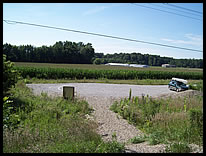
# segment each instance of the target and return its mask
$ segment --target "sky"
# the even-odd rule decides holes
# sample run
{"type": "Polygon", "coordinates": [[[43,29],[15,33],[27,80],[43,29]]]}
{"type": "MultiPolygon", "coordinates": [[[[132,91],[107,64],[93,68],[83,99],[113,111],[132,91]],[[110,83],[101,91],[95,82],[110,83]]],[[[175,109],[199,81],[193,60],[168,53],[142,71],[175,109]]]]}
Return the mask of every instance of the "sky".
{"type": "MultiPolygon", "coordinates": [[[[203,3],[171,3],[167,4],[159,3],[137,3],[133,4],[129,3],[3,3],[3,20],[10,20],[29,23],[44,25],[87,32],[119,37],[174,46],[203,51],[203,14],[198,12],[203,12],[203,3]],[[197,11],[197,12],[185,10],[187,9],[177,8],[181,7],[197,11]]],[[[160,46],[135,42],[96,36],[85,34],[66,31],[12,23],[8,24],[3,21],[3,44],[8,43],[15,45],[32,45],[38,47],[44,45],[49,46],[54,44],[59,41],[83,42],[84,44],[91,43],[96,53],[112,54],[117,53],[133,53],[133,52],[145,54],[158,55],[162,57],[172,57],[177,59],[186,58],[203,59],[203,52],[191,51],[160,46]]]]}

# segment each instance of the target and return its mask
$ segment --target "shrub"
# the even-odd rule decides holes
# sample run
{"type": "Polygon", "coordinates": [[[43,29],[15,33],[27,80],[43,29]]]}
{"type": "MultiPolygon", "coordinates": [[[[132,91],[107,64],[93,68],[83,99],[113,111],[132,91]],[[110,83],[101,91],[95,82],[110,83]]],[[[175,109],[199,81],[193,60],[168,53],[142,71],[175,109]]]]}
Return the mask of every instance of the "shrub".
{"type": "Polygon", "coordinates": [[[93,64],[100,65],[102,62],[100,58],[96,58],[93,62],[93,64]]]}
{"type": "Polygon", "coordinates": [[[7,91],[13,86],[14,86],[16,82],[17,82],[20,77],[19,72],[18,74],[17,70],[14,69],[14,64],[11,62],[7,60],[6,61],[6,56],[7,55],[3,54],[3,95],[5,96],[7,91]]]}

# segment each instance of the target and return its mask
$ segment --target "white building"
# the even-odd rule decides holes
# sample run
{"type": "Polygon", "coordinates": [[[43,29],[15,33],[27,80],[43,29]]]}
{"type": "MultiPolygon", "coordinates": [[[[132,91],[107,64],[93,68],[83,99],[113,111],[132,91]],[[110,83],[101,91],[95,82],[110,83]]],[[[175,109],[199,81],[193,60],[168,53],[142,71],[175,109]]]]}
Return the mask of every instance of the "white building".
{"type": "Polygon", "coordinates": [[[162,64],[162,67],[168,68],[173,67],[177,67],[174,65],[166,64],[162,64]]]}
{"type": "Polygon", "coordinates": [[[150,66],[146,65],[134,64],[130,64],[130,67],[134,67],[143,68],[148,68],[150,66]]]}
{"type": "Polygon", "coordinates": [[[104,65],[118,66],[124,66],[129,67],[129,64],[116,63],[108,63],[104,65]]]}
{"type": "Polygon", "coordinates": [[[132,67],[145,68],[150,67],[148,65],[144,65],[134,64],[129,64],[115,63],[108,63],[104,65],[118,66],[132,67]]]}

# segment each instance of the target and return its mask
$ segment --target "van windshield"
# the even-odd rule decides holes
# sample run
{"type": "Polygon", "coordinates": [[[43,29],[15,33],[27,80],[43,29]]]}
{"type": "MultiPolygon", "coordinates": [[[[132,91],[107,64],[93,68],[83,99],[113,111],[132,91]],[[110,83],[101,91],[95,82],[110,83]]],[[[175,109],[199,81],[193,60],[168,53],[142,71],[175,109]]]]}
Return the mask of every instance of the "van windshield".
{"type": "Polygon", "coordinates": [[[177,81],[177,84],[178,86],[185,85],[184,83],[177,81]]]}

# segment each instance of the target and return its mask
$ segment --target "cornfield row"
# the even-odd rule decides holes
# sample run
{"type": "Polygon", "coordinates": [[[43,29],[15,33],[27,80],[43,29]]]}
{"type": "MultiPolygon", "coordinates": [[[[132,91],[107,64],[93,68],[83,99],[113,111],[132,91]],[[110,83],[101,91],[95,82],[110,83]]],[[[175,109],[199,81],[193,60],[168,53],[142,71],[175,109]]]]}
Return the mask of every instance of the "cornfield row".
{"type": "Polygon", "coordinates": [[[102,78],[111,79],[122,79],[126,80],[131,79],[171,79],[172,77],[176,77],[186,79],[203,79],[203,73],[201,72],[179,72],[159,71],[148,71],[118,70],[107,70],[87,69],[69,69],[59,68],[39,67],[15,67],[15,69],[19,71],[21,74],[23,78],[25,78],[29,76],[30,78],[37,77],[35,78],[50,79],[98,79],[102,78]]]}

